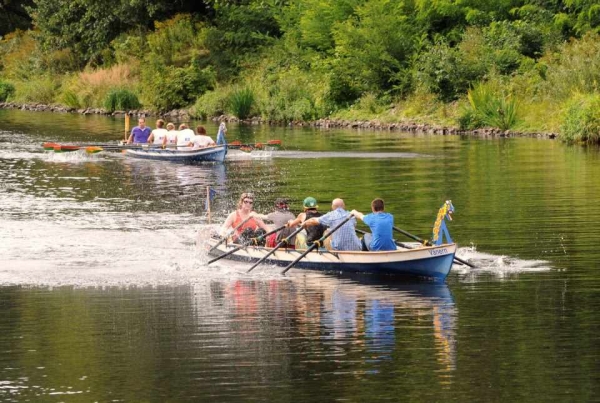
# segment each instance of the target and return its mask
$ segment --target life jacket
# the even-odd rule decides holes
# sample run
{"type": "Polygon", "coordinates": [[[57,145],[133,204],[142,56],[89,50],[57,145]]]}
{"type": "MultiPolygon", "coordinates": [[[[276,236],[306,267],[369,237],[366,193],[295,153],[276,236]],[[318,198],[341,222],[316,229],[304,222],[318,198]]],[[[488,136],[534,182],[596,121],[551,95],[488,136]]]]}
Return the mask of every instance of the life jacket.
{"type": "MultiPolygon", "coordinates": [[[[312,226],[306,227],[307,236],[306,241],[307,245],[311,244],[322,237],[326,228],[324,225],[319,224],[312,226]]],[[[316,217],[320,217],[322,214],[313,209],[309,209],[305,211],[306,220],[316,217]]]]}
{"type": "MultiPolygon", "coordinates": [[[[237,229],[234,235],[234,241],[239,237],[244,230],[249,229],[252,231],[256,231],[259,227],[254,218],[251,218],[238,228],[237,229]]],[[[231,227],[235,228],[239,225],[244,221],[238,211],[237,211],[231,227]]]]}

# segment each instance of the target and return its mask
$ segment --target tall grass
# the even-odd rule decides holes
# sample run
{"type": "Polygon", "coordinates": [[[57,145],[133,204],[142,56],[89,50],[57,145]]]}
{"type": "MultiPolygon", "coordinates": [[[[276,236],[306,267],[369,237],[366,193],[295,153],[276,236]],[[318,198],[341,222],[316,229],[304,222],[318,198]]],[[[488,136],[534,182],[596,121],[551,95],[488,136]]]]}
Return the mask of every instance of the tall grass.
{"type": "Polygon", "coordinates": [[[140,107],[141,105],[136,94],[127,89],[120,88],[115,88],[110,90],[106,97],[104,104],[104,107],[107,111],[112,112],[116,110],[127,110],[136,109],[140,107]]]}
{"type": "Polygon", "coordinates": [[[231,91],[229,96],[228,103],[229,112],[240,119],[245,119],[251,116],[252,110],[255,103],[255,95],[252,89],[248,87],[246,87],[231,91]]]}
{"type": "Polygon", "coordinates": [[[471,124],[475,126],[487,126],[506,130],[514,128],[518,121],[518,103],[514,96],[510,93],[506,94],[504,90],[500,89],[493,85],[489,85],[485,83],[475,84],[473,89],[469,90],[468,95],[469,107],[463,115],[463,119],[469,115],[471,124]]]}
{"type": "Polygon", "coordinates": [[[34,102],[46,104],[50,104],[54,102],[59,93],[60,87],[60,82],[50,76],[41,76],[36,78],[32,78],[26,81],[19,81],[15,82],[15,101],[20,102],[34,102]]]}
{"type": "Polygon", "coordinates": [[[138,85],[138,78],[133,70],[136,66],[122,65],[115,65],[108,68],[102,69],[90,69],[79,73],[66,80],[61,98],[61,101],[71,107],[104,107],[108,95],[110,91],[116,88],[127,88],[133,91],[138,85]]]}
{"type": "Polygon", "coordinates": [[[596,94],[577,94],[566,102],[563,111],[561,129],[561,137],[564,141],[569,142],[600,143],[600,95],[596,94]]]}

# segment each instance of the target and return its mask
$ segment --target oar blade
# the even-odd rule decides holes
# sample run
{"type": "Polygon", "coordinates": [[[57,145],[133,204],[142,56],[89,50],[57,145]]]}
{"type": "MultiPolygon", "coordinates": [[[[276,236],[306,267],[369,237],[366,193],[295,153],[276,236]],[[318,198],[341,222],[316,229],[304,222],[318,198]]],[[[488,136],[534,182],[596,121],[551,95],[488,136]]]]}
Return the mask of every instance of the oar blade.
{"type": "Polygon", "coordinates": [[[101,147],[88,147],[85,149],[86,153],[91,154],[95,154],[105,150],[101,147]]]}

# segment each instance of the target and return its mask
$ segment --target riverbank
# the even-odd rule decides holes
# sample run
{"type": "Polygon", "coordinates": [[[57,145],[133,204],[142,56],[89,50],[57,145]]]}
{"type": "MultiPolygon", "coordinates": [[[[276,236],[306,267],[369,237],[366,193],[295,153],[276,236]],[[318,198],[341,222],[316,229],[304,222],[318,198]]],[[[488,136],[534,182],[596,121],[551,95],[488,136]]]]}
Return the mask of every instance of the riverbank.
{"type": "MultiPolygon", "coordinates": [[[[265,120],[260,117],[242,120],[230,115],[221,115],[209,118],[211,121],[257,125],[263,125],[297,127],[314,127],[324,129],[347,129],[377,131],[396,131],[420,134],[443,135],[468,135],[486,137],[524,137],[548,139],[555,139],[560,137],[557,133],[535,132],[522,132],[510,130],[503,130],[492,128],[486,128],[471,130],[463,130],[454,127],[433,125],[409,121],[403,122],[382,122],[375,120],[356,121],[337,119],[321,119],[313,121],[298,121],[288,122],[265,120]]],[[[0,102],[0,109],[15,109],[34,112],[73,113],[85,115],[102,115],[119,117],[126,114],[133,116],[159,117],[176,121],[186,121],[192,119],[188,109],[178,109],[163,113],[150,110],[135,110],[110,112],[102,108],[71,108],[60,105],[50,105],[38,103],[28,103],[0,102]]]]}

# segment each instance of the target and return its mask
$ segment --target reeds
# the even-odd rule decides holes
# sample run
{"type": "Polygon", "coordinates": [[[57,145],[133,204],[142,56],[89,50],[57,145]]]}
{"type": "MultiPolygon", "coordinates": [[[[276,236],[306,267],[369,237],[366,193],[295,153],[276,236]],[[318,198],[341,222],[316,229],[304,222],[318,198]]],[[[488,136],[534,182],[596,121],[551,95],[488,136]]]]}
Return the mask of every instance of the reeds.
{"type": "Polygon", "coordinates": [[[104,107],[107,111],[112,112],[116,110],[127,110],[136,109],[140,107],[141,105],[136,94],[127,89],[119,88],[114,88],[109,91],[106,98],[104,103],[104,107]]]}
{"type": "Polygon", "coordinates": [[[517,110],[518,112],[518,105],[517,101],[513,95],[509,93],[505,93],[505,91],[483,83],[475,85],[475,87],[468,92],[468,98],[470,109],[464,114],[468,114],[470,122],[484,126],[498,128],[502,130],[506,130],[514,128],[518,121],[517,110]]]}
{"type": "Polygon", "coordinates": [[[243,88],[232,91],[229,97],[228,104],[230,113],[240,119],[245,119],[251,116],[252,110],[255,103],[255,97],[254,93],[252,89],[247,87],[243,87],[243,88]]]}

